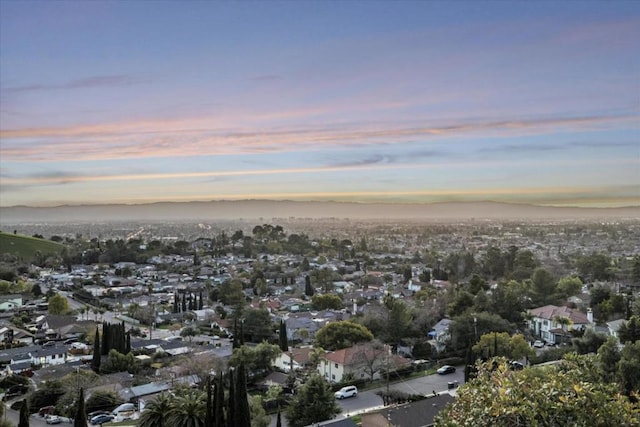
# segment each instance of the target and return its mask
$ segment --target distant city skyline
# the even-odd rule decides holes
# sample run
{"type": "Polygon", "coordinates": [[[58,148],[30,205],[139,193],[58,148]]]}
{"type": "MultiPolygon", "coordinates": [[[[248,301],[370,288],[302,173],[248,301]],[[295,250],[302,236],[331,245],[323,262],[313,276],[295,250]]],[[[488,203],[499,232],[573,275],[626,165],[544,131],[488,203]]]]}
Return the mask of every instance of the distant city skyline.
{"type": "Polygon", "coordinates": [[[257,199],[405,203],[456,201],[488,201],[586,207],[640,206],[640,1],[588,2],[401,2],[226,2],[0,1],[0,207],[257,199]]]}

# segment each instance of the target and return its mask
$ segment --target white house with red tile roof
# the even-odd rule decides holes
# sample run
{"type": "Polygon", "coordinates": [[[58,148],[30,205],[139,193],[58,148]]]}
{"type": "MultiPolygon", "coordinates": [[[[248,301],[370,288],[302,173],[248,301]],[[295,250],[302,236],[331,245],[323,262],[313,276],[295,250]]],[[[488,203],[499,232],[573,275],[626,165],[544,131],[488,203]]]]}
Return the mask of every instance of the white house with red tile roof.
{"type": "Polygon", "coordinates": [[[562,342],[562,339],[566,332],[575,329],[584,329],[594,326],[593,315],[589,308],[587,314],[583,313],[578,310],[563,306],[548,305],[541,307],[535,308],[528,311],[530,318],[527,322],[530,330],[534,335],[549,343],[556,344],[562,342]],[[564,326],[556,320],[559,318],[566,318],[570,320],[570,324],[564,326]]]}
{"type": "Polygon", "coordinates": [[[383,372],[388,369],[395,370],[410,363],[410,361],[400,356],[391,353],[391,348],[386,345],[378,347],[370,344],[359,344],[351,347],[326,353],[324,357],[320,362],[318,366],[318,371],[328,382],[333,383],[342,382],[346,376],[351,375],[353,379],[377,379],[381,378],[383,372]]]}

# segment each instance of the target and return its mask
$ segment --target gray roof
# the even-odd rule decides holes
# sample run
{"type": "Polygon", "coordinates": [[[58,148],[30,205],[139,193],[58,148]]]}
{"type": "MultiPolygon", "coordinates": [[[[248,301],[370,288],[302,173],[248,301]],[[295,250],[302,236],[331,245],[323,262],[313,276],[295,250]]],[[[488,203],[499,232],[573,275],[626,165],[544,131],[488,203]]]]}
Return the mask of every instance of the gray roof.
{"type": "Polygon", "coordinates": [[[454,397],[446,393],[415,402],[402,405],[389,409],[385,409],[380,412],[386,419],[390,419],[392,425],[406,427],[418,427],[431,426],[435,417],[446,405],[455,401],[454,397]]]}
{"type": "Polygon", "coordinates": [[[169,384],[162,382],[155,382],[124,389],[119,392],[120,397],[127,401],[141,397],[151,395],[165,391],[170,389],[169,384]]]}

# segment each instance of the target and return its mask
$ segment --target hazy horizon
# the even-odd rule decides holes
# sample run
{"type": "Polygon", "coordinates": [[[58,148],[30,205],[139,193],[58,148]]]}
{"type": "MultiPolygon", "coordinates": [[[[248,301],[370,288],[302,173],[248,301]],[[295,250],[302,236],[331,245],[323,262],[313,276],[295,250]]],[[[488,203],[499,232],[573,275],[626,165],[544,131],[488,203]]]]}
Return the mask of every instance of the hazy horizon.
{"type": "Polygon", "coordinates": [[[357,220],[375,219],[380,220],[442,221],[501,220],[603,220],[640,219],[640,207],[612,208],[591,208],[555,207],[489,202],[411,203],[406,204],[347,202],[310,202],[255,200],[237,201],[185,202],[161,202],[133,205],[84,205],[35,208],[29,207],[16,207],[0,208],[0,224],[73,222],[158,221],[198,221],[242,219],[253,220],[260,218],[341,218],[357,220]]]}
{"type": "Polygon", "coordinates": [[[640,22],[640,2],[383,1],[379,2],[188,2],[38,1],[21,2],[0,1],[0,207],[236,200],[326,201],[391,204],[487,201],[550,206],[601,207],[640,206],[640,121],[638,117],[640,22]]]}

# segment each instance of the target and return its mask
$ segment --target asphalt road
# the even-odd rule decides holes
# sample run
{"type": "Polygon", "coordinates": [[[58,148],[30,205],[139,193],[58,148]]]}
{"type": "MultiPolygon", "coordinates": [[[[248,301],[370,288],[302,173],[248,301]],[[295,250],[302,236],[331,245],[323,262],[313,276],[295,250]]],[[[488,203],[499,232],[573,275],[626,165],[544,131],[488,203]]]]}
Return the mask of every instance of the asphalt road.
{"type": "MultiPolygon", "coordinates": [[[[443,375],[436,374],[408,380],[402,380],[389,385],[389,391],[397,390],[409,394],[419,394],[428,395],[434,392],[440,393],[448,391],[448,382],[458,381],[460,385],[464,383],[464,372],[463,367],[457,367],[456,372],[451,374],[443,375]]],[[[375,393],[381,391],[386,391],[387,387],[384,386],[373,389],[364,391],[360,391],[356,397],[340,400],[339,399],[338,404],[343,411],[333,420],[349,417],[356,414],[382,408],[383,404],[382,398],[375,393]]],[[[276,417],[274,414],[270,427],[275,427],[276,423],[276,417]]],[[[286,427],[286,420],[283,414],[282,419],[282,427],[286,427]]]]}

